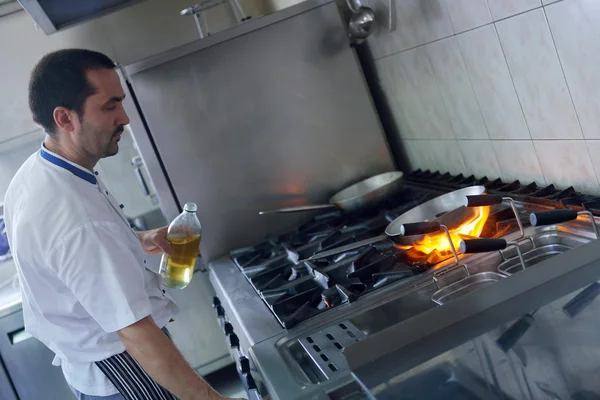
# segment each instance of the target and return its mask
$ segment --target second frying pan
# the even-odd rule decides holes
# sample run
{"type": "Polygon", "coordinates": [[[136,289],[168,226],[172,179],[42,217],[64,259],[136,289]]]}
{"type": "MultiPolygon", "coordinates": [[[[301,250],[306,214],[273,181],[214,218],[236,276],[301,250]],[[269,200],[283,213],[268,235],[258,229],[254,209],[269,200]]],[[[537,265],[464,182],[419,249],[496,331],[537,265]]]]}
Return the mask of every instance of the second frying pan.
{"type": "Polygon", "coordinates": [[[275,210],[258,212],[262,215],[274,213],[288,213],[317,210],[322,209],[337,208],[349,212],[373,205],[390,196],[400,189],[402,183],[403,173],[399,171],[391,171],[371,177],[367,179],[352,185],[342,190],[329,199],[329,204],[282,208],[275,210]]]}
{"type": "Polygon", "coordinates": [[[477,209],[464,207],[465,196],[481,195],[485,190],[485,186],[471,186],[444,194],[426,202],[410,210],[396,218],[386,227],[385,234],[337,248],[316,254],[303,261],[309,261],[334,255],[352,250],[389,239],[400,245],[410,245],[425,238],[425,234],[437,231],[440,225],[444,225],[450,230],[476,216],[477,209]],[[410,231],[405,230],[406,223],[411,225],[410,231]],[[427,222],[426,224],[416,224],[414,223],[427,222]]]}

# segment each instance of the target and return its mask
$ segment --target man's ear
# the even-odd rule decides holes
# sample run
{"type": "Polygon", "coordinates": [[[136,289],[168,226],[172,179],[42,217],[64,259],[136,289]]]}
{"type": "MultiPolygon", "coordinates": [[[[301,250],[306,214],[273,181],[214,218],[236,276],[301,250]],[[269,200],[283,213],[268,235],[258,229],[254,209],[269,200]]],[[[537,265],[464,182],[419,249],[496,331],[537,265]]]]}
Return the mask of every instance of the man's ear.
{"type": "Polygon", "coordinates": [[[54,109],[53,116],[55,123],[59,129],[68,132],[74,131],[75,127],[75,123],[74,119],[78,117],[75,112],[64,107],[60,106],[54,109]]]}

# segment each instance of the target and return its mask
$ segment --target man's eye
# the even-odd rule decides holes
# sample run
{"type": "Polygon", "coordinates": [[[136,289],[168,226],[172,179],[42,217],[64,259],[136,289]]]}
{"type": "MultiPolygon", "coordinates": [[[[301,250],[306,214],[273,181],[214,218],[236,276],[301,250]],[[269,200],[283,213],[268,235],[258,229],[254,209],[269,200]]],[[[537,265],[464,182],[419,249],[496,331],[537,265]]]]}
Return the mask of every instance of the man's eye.
{"type": "Polygon", "coordinates": [[[114,105],[109,105],[111,106],[108,106],[107,105],[106,110],[115,110],[116,108],[116,106],[114,105]]]}

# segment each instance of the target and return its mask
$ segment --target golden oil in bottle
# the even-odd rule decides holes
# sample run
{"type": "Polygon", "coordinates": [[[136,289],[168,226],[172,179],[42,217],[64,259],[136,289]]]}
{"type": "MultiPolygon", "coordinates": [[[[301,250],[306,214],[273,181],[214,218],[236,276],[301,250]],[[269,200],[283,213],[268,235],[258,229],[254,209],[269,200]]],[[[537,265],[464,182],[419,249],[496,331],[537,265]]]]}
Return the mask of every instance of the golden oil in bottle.
{"type": "Polygon", "coordinates": [[[161,272],[164,268],[165,273],[161,273],[163,277],[163,284],[168,287],[181,289],[186,287],[191,281],[198,253],[201,237],[197,236],[187,237],[180,237],[168,238],[174,252],[170,255],[163,255],[163,263],[167,264],[163,267],[161,264],[161,272]]]}
{"type": "Polygon", "coordinates": [[[194,203],[186,203],[184,210],[169,226],[167,235],[167,239],[170,243],[173,251],[170,255],[164,254],[161,261],[160,270],[163,285],[171,288],[182,289],[186,287],[191,282],[201,240],[201,226],[195,213],[197,208],[194,203]]]}

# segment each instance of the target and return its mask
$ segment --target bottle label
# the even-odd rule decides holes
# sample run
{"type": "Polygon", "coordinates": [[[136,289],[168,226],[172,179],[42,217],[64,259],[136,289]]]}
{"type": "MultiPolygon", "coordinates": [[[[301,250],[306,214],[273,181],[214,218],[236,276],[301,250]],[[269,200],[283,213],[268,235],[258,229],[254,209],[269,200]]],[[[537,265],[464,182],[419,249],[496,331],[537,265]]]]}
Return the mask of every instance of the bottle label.
{"type": "Polygon", "coordinates": [[[167,268],[169,256],[167,254],[163,254],[161,258],[159,272],[161,275],[165,275],[167,271],[167,268]]]}

